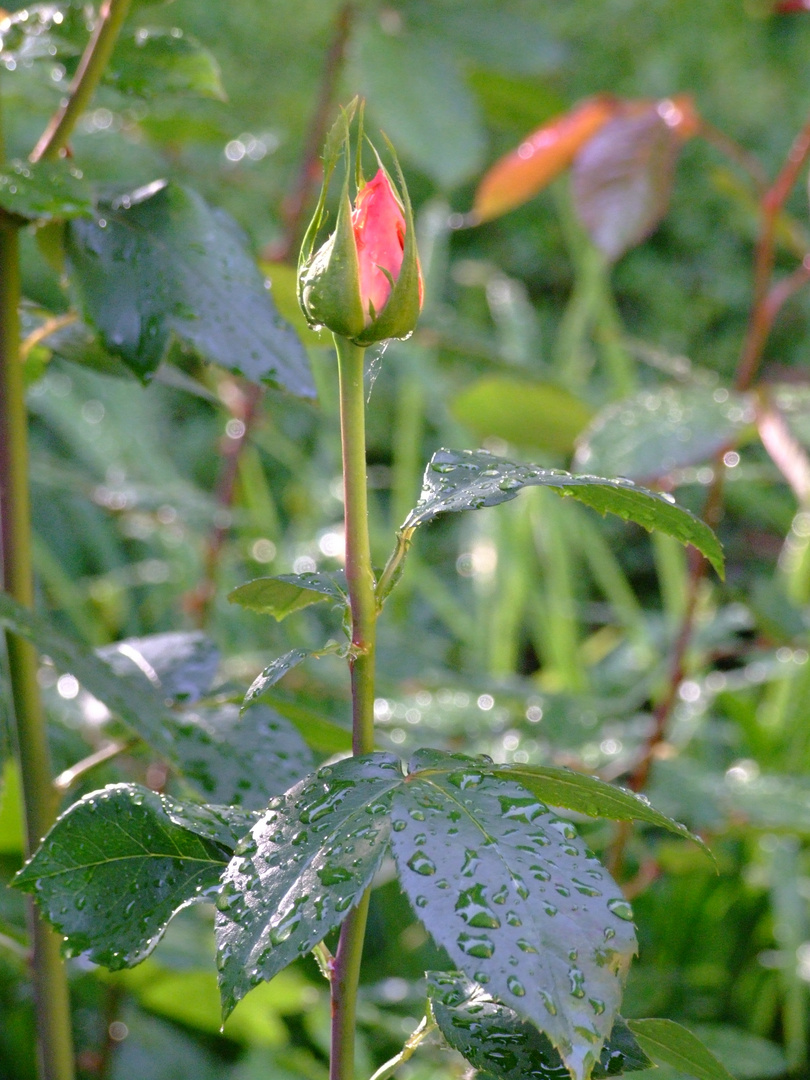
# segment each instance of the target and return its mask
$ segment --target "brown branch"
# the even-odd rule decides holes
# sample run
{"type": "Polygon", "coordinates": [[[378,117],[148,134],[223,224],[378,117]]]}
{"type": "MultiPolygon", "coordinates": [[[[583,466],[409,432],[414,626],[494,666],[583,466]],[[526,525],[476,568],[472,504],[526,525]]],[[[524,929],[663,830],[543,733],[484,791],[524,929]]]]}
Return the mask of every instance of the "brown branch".
{"type": "MultiPolygon", "coordinates": [[[[797,270],[777,283],[772,285],[775,256],[775,240],[777,220],[810,154],[810,120],[808,120],[791,147],[784,165],[773,183],[761,197],[761,226],[755,252],[753,302],[747,330],[734,382],[735,388],[741,391],[749,390],[759,370],[766,341],[778,313],[788,298],[810,281],[810,253],[805,257],[797,270]]],[[[673,649],[666,689],[653,714],[653,725],[636,764],[628,779],[628,786],[635,791],[641,791],[646,787],[653,763],[665,739],[670,720],[685,673],[686,656],[693,637],[698,597],[708,562],[690,547],[690,570],[685,610],[673,649]]],[[[714,529],[722,516],[722,500],[725,472],[722,453],[715,458],[713,482],[708,493],[703,518],[714,529]]],[[[618,828],[608,856],[608,866],[615,876],[621,873],[626,845],[631,833],[631,824],[623,823],[618,828]]]]}
{"type": "Polygon", "coordinates": [[[735,379],[735,389],[747,391],[753,383],[760,367],[765,343],[778,307],[774,311],[770,285],[774,271],[776,226],[778,218],[791,192],[810,153],[810,121],[808,121],[794,141],[784,165],[774,182],[761,199],[761,228],[755,251],[753,305],[740,361],[735,379]]]}

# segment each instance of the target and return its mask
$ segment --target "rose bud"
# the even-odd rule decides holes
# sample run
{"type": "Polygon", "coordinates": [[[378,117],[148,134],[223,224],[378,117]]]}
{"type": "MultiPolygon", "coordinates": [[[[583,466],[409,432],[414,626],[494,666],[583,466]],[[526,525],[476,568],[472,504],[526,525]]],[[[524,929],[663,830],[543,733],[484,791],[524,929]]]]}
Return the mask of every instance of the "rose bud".
{"type": "MultiPolygon", "coordinates": [[[[310,325],[325,327],[363,346],[389,338],[406,338],[414,330],[422,302],[422,281],[415,241],[412,212],[402,173],[394,156],[401,195],[382,166],[368,183],[359,182],[353,209],[349,197],[349,167],[346,171],[334,232],[315,250],[315,242],[323,224],[326,194],[341,148],[335,146],[334,133],[327,142],[324,183],[319,203],[303,244],[299,266],[299,300],[310,325]]],[[[346,161],[350,159],[349,127],[350,113],[341,117],[346,161]]]]}

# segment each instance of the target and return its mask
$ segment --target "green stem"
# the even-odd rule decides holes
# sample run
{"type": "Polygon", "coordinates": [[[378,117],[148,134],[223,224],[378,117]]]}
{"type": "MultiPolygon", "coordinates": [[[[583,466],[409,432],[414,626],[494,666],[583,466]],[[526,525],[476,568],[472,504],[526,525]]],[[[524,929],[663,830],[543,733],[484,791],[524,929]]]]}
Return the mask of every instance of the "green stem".
{"type": "Polygon", "coordinates": [[[406,1041],[402,1051],[389,1060],[374,1073],[370,1080],[390,1080],[400,1066],[411,1058],[423,1040],[436,1029],[436,1023],[425,1016],[415,1030],[406,1041]]]}
{"type": "Polygon", "coordinates": [[[31,162],[56,158],[65,146],[79,118],[87,108],[108,64],[122,25],[129,11],[131,0],[106,0],[100,7],[98,19],[75,74],[65,102],[53,116],[30,156],[31,162]]]}
{"type": "MultiPolygon", "coordinates": [[[[14,226],[0,226],[0,509],[0,544],[3,588],[20,603],[33,606],[33,587],[28,470],[27,417],[24,390],[24,372],[19,353],[18,311],[20,298],[19,237],[14,226]]],[[[13,711],[16,723],[16,740],[22,786],[26,835],[26,854],[30,855],[54,820],[58,803],[52,780],[46,730],[38,691],[36,654],[32,646],[14,634],[6,634],[13,711]]],[[[71,1080],[74,1074],[68,990],[57,936],[41,921],[31,905],[29,915],[40,1071],[41,1080],[71,1080]]]]}
{"type": "Polygon", "coordinates": [[[356,908],[351,911],[343,924],[335,957],[331,982],[332,992],[332,1016],[330,1080],[354,1080],[354,1071],[357,993],[371,889],[367,889],[356,908]]]}
{"type": "Polygon", "coordinates": [[[352,620],[351,679],[353,714],[353,752],[358,755],[370,752],[374,746],[373,722],[375,637],[377,615],[368,526],[366,449],[365,442],[364,349],[336,335],[340,391],[340,413],[343,456],[346,571],[352,620]]]}
{"type": "MultiPolygon", "coordinates": [[[[375,644],[377,609],[368,528],[367,475],[365,434],[364,349],[336,335],[340,396],[340,415],[343,463],[346,570],[350,604],[352,633],[350,661],[353,721],[353,753],[357,755],[372,752],[374,744],[373,717],[375,644]]],[[[367,888],[357,907],[349,914],[342,927],[332,971],[332,1036],[330,1080],[354,1080],[354,1066],[357,993],[370,894],[367,888]]]]}

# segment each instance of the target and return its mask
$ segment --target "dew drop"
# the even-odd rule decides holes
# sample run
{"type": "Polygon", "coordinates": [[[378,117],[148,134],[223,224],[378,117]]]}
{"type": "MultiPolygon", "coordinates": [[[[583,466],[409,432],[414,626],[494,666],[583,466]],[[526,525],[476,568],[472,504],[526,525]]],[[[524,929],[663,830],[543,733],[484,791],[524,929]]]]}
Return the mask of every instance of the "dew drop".
{"type": "Polygon", "coordinates": [[[408,867],[418,874],[425,876],[433,876],[436,872],[436,866],[431,860],[421,853],[417,852],[412,855],[407,861],[408,867]]]}
{"type": "Polygon", "coordinates": [[[633,921],[633,912],[630,904],[622,898],[613,898],[607,901],[607,906],[610,911],[619,918],[626,921],[633,921]]]}
{"type": "Polygon", "coordinates": [[[487,959],[493,956],[495,949],[494,943],[489,938],[484,935],[472,935],[463,933],[458,936],[457,943],[460,949],[467,955],[483,959],[487,959]]]}
{"type": "Polygon", "coordinates": [[[571,985],[570,995],[580,1000],[585,997],[584,980],[584,975],[582,971],[572,967],[569,971],[569,977],[571,985]]]}

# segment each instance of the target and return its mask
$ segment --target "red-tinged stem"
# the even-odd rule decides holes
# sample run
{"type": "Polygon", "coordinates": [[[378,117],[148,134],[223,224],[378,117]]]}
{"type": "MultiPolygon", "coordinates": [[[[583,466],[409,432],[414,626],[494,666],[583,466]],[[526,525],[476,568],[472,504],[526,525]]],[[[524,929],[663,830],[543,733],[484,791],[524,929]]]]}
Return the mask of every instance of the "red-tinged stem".
{"type": "Polygon", "coordinates": [[[754,280],[754,300],[742,353],[735,380],[737,390],[747,390],[754,382],[761,362],[764,346],[774,318],[773,301],[769,299],[770,283],[773,277],[777,220],[791,192],[810,153],[810,121],[808,121],[794,141],[784,166],[761,200],[762,223],[755,253],[754,280]]]}

